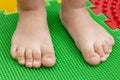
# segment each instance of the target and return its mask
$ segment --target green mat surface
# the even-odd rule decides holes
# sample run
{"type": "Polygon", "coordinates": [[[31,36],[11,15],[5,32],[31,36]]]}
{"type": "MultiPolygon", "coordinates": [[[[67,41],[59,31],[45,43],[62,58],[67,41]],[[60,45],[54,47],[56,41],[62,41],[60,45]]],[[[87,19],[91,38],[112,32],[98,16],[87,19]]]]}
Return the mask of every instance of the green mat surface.
{"type": "Polygon", "coordinates": [[[48,22],[52,39],[54,46],[56,56],[57,60],[56,64],[54,67],[50,68],[40,67],[42,68],[36,69],[32,68],[32,69],[27,68],[24,66],[19,65],[17,61],[13,60],[10,54],[9,49],[10,51],[10,46],[11,38],[16,27],[18,20],[18,13],[11,14],[7,15],[4,14],[4,11],[0,12],[0,80],[120,80],[120,31],[119,29],[115,30],[111,30],[103,21],[103,20],[107,19],[103,14],[97,15],[94,14],[89,8],[90,6],[94,6],[89,2],[89,0],[87,4],[89,12],[90,12],[92,17],[109,32],[115,39],[115,45],[113,48],[113,50],[108,60],[107,61],[96,66],[92,66],[87,64],[83,59],[81,53],[77,48],[74,43],[72,39],[61,23],[60,19],[59,18],[59,14],[60,4],[59,4],[55,1],[50,3],[51,5],[52,6],[47,6],[48,18],[48,22]]]}

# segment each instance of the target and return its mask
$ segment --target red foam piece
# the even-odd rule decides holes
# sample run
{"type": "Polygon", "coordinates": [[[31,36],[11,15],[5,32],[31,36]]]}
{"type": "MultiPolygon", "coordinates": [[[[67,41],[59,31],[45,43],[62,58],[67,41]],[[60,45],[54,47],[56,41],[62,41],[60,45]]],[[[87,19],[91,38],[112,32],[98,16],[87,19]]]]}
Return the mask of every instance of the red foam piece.
{"type": "Polygon", "coordinates": [[[108,16],[109,20],[104,21],[110,28],[114,30],[114,29],[119,28],[120,28],[120,0],[89,0],[96,6],[92,7],[91,6],[91,10],[96,14],[98,14],[103,13],[107,18],[108,16]]]}

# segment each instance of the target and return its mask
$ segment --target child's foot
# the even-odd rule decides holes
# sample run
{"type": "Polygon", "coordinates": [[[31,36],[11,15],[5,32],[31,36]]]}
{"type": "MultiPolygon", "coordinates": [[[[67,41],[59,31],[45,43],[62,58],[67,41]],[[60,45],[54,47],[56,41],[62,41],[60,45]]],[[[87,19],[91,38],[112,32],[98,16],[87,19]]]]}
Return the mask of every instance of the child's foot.
{"type": "Polygon", "coordinates": [[[108,58],[111,51],[113,44],[114,46],[114,41],[113,37],[106,32],[105,29],[104,29],[93,20],[90,16],[86,8],[87,7],[83,7],[81,8],[74,8],[68,9],[62,8],[61,13],[61,19],[63,24],[70,34],[74,40],[77,46],[81,51],[83,56],[86,61],[87,62],[92,65],[96,65],[100,63],[102,61],[106,61],[107,57],[108,58]]]}
{"type": "Polygon", "coordinates": [[[38,68],[42,65],[48,67],[50,67],[54,65],[55,63],[55,57],[52,43],[49,32],[46,20],[46,17],[39,13],[41,12],[37,11],[25,11],[20,13],[20,16],[17,28],[14,34],[12,39],[11,54],[13,58],[18,60],[18,62],[22,65],[26,65],[28,67],[33,67],[38,68]]]}

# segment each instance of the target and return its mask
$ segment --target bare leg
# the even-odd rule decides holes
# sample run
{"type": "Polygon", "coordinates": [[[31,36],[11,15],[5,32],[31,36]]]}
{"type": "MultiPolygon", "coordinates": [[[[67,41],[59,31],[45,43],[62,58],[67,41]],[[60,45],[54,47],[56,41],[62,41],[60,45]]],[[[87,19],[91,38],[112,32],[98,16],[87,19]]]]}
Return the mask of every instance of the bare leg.
{"type": "Polygon", "coordinates": [[[114,41],[113,37],[104,30],[104,28],[103,28],[92,19],[89,14],[87,10],[85,5],[86,1],[87,0],[63,0],[61,10],[61,19],[63,24],[70,34],[74,40],[77,46],[82,53],[83,56],[86,61],[87,62],[92,65],[96,65],[100,63],[102,61],[107,61],[105,60],[109,57],[110,49],[111,51],[113,44],[114,46],[114,41]]]}
{"type": "Polygon", "coordinates": [[[55,63],[55,58],[54,51],[51,39],[49,32],[47,23],[46,18],[46,14],[44,1],[42,0],[17,0],[18,4],[19,20],[17,28],[12,38],[11,49],[11,54],[13,58],[18,60],[18,62],[22,65],[26,65],[28,67],[33,67],[38,68],[42,65],[48,67],[50,67],[54,65],[55,63]]]}

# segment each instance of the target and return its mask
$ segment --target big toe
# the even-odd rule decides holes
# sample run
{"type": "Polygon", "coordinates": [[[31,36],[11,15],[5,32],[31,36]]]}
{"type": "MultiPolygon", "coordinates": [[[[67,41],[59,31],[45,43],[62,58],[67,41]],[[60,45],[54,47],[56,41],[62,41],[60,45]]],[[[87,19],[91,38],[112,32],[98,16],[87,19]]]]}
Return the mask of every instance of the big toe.
{"type": "Polygon", "coordinates": [[[100,63],[100,58],[98,54],[92,54],[88,57],[85,57],[86,62],[87,62],[92,65],[96,65],[100,63]]]}
{"type": "MultiPolygon", "coordinates": [[[[54,51],[50,49],[46,50],[43,50],[42,53],[42,65],[46,67],[50,67],[54,66],[54,65],[56,61],[54,53],[54,51]]],[[[45,49],[47,49],[46,47],[45,49]]]]}
{"type": "Polygon", "coordinates": [[[12,58],[17,59],[17,46],[13,45],[11,46],[11,50],[10,50],[12,58]]]}
{"type": "Polygon", "coordinates": [[[82,50],[82,54],[86,62],[92,65],[96,65],[100,63],[100,56],[99,55],[95,53],[94,48],[89,47],[91,48],[87,47],[86,47],[82,50]],[[85,48],[86,48],[86,49],[85,50],[85,48]]]}

